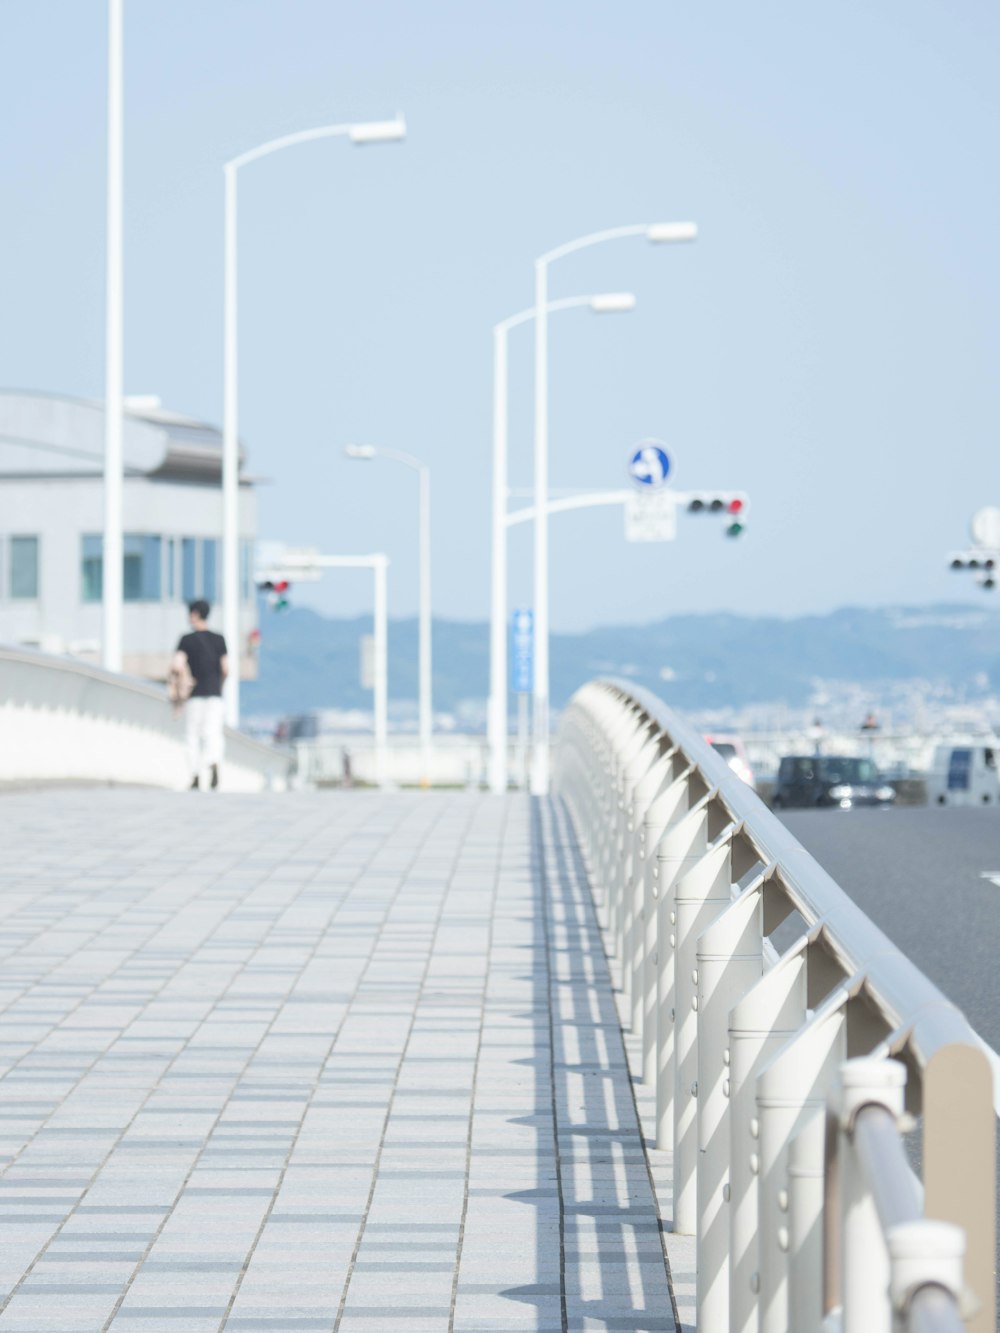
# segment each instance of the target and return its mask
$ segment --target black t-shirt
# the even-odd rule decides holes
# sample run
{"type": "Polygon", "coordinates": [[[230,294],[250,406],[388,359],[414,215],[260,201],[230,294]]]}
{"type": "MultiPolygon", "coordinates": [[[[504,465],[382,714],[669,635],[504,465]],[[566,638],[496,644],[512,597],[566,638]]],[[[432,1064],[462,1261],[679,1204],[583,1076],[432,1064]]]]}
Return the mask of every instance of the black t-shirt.
{"type": "Polygon", "coordinates": [[[185,635],[179,640],[178,651],[185,653],[195,683],[191,697],[205,697],[220,696],[222,692],[221,660],[227,651],[223,636],[210,630],[198,630],[185,635]]]}

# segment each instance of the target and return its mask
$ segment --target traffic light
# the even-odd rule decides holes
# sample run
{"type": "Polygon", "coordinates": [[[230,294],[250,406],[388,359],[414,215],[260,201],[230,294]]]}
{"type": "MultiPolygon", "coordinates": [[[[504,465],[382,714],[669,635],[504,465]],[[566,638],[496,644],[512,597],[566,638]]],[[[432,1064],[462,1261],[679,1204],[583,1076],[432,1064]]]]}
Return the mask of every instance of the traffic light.
{"type": "Polygon", "coordinates": [[[272,610],[279,611],[287,609],[289,605],[290,582],[286,579],[268,580],[258,584],[258,591],[268,593],[268,605],[272,610]]]}
{"type": "Polygon", "coordinates": [[[745,531],[749,500],[743,492],[700,492],[691,494],[687,501],[687,512],[692,514],[707,513],[723,514],[728,520],[724,533],[729,537],[734,538],[739,536],[745,531]]]}
{"type": "Polygon", "coordinates": [[[975,574],[977,584],[987,590],[993,590],[996,585],[998,560],[1000,560],[1000,552],[973,549],[968,551],[955,553],[949,557],[949,567],[953,570],[972,570],[975,574]]]}

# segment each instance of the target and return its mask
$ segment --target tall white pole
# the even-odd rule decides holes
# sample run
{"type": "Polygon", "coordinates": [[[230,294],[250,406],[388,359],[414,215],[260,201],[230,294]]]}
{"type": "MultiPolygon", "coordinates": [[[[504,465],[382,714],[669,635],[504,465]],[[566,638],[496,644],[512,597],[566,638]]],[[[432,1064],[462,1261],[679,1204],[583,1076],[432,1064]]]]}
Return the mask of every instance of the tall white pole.
{"type": "Polygon", "coordinates": [[[387,712],[387,559],[383,556],[374,559],[374,691],[374,733],[376,782],[381,787],[386,783],[387,712]]]}
{"type": "Polygon", "coordinates": [[[422,464],[419,469],[419,537],[420,549],[419,574],[419,722],[421,757],[421,787],[428,787],[431,782],[432,750],[432,648],[431,593],[430,512],[430,476],[428,467],[422,464]]]}
{"type": "Polygon", "coordinates": [[[506,520],[507,462],[507,325],[502,323],[494,328],[494,386],[493,421],[491,616],[490,623],[490,686],[488,716],[489,788],[494,794],[505,794],[508,784],[507,761],[508,744],[507,733],[508,694],[506,625],[507,609],[507,529],[506,520]]]}
{"type": "Polygon", "coordinates": [[[548,448],[547,261],[540,258],[535,269],[535,394],[534,489],[535,516],[534,595],[533,753],[530,780],[530,791],[538,796],[547,794],[549,787],[549,648],[548,495],[548,448]]]}
{"type": "Polygon", "coordinates": [[[222,625],[227,647],[229,670],[224,689],[226,722],[233,727],[238,726],[240,713],[240,661],[241,653],[239,615],[239,471],[238,410],[237,167],[231,162],[225,166],[224,290],[224,385],[222,487],[223,530],[222,625]]]}
{"type": "Polygon", "coordinates": [[[108,0],[108,128],[107,151],[105,427],[103,577],[103,665],[110,671],[121,672],[123,664],[122,628],[123,610],[123,335],[122,104],[122,58],[123,0],[108,0]]]}

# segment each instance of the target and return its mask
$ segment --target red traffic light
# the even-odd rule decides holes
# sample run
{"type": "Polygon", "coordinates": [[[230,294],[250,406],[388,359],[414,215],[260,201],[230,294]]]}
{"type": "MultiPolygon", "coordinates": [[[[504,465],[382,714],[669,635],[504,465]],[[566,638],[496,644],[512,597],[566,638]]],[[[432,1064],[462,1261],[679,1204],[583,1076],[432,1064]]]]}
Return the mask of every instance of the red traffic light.
{"type": "Polygon", "coordinates": [[[727,504],[727,509],[730,514],[737,515],[741,514],[744,508],[744,501],[739,498],[734,498],[727,504]]]}
{"type": "Polygon", "coordinates": [[[287,592],[289,587],[289,582],[286,580],[274,581],[273,588],[275,592],[282,593],[287,592]]]}

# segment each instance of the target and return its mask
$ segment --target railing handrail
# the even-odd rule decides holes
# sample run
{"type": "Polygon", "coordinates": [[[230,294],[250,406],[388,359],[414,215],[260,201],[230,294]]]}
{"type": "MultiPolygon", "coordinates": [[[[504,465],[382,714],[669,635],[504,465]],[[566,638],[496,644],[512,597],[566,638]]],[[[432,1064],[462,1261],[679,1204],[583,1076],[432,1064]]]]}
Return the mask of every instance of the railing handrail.
{"type": "MultiPolygon", "coordinates": [[[[824,931],[828,945],[842,958],[848,977],[864,975],[866,991],[877,1001],[901,1040],[925,1063],[940,1046],[963,1041],[980,1048],[980,1039],[961,1012],[867,916],[749,786],[732,771],[723,757],[688,723],[648,690],[613,677],[594,682],[638,704],[649,719],[661,725],[676,745],[698,769],[772,872],[780,876],[785,890],[810,929],[824,931]]],[[[899,1051],[899,1042],[893,1041],[892,1052],[899,1051]]]]}
{"type": "Polygon", "coordinates": [[[650,692],[623,680],[601,680],[580,689],[562,715],[555,789],[567,802],[584,852],[634,1036],[641,1038],[642,1080],[656,1086],[655,1146],[673,1151],[673,1229],[698,1236],[697,1307],[700,1325],[766,1333],[826,1333],[842,1293],[844,1333],[883,1333],[908,1327],[908,1295],[942,1279],[955,1298],[964,1272],[972,1294],[970,1330],[992,1328],[995,1212],[993,1169],[995,1118],[990,1053],[962,1014],[862,911],[701,735],[650,692]],[[858,1218],[877,1216],[872,1189],[881,1191],[887,1220],[912,1214],[916,1202],[900,1144],[885,1178],[866,1172],[851,1141],[846,1152],[844,1265],[838,1276],[836,1246],[824,1242],[839,1206],[836,1184],[825,1168],[822,1106],[859,1063],[875,1088],[886,1077],[898,1092],[897,1129],[906,1129],[909,1113],[923,1117],[921,1217],[870,1230],[858,1218]],[[785,921],[796,924],[795,938],[777,953],[775,931],[785,921]],[[885,1286],[891,1269],[897,1285],[890,1299],[885,1286]]]}

